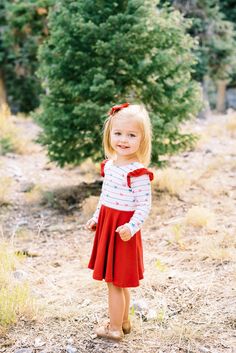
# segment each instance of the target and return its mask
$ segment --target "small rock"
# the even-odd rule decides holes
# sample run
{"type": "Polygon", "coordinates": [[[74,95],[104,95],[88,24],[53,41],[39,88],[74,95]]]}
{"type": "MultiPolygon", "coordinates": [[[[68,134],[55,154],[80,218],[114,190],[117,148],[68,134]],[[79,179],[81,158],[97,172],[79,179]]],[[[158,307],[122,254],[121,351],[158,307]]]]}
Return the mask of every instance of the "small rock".
{"type": "Polygon", "coordinates": [[[22,221],[19,221],[17,225],[20,227],[23,226],[28,225],[28,221],[24,220],[20,220],[22,221]]]}
{"type": "Polygon", "coordinates": [[[207,348],[205,347],[199,347],[199,351],[202,353],[207,353],[211,351],[207,348]]]}
{"type": "Polygon", "coordinates": [[[91,302],[91,300],[87,298],[87,299],[84,300],[80,305],[80,307],[84,307],[88,306],[91,302]]]}
{"type": "Polygon", "coordinates": [[[146,311],[148,310],[148,306],[147,302],[142,299],[136,301],[134,301],[132,305],[135,311],[140,312],[146,311]]]}
{"type": "Polygon", "coordinates": [[[97,338],[97,335],[96,334],[92,334],[91,333],[90,338],[93,339],[97,338]]]}
{"type": "Polygon", "coordinates": [[[32,191],[32,190],[35,186],[35,184],[31,182],[24,182],[26,183],[22,183],[20,190],[20,191],[25,193],[28,192],[32,191]]]}
{"type": "Polygon", "coordinates": [[[72,345],[67,345],[66,348],[66,352],[69,353],[76,353],[77,351],[77,349],[76,348],[71,346],[72,345]]]}
{"type": "Polygon", "coordinates": [[[37,337],[34,342],[34,346],[35,348],[39,348],[46,344],[47,343],[43,341],[41,337],[37,337]]]}
{"type": "Polygon", "coordinates": [[[33,350],[30,348],[20,348],[22,349],[18,349],[13,353],[33,353],[33,350]]]}
{"type": "Polygon", "coordinates": [[[16,159],[17,157],[17,155],[13,153],[7,153],[7,157],[12,159],[16,159]]]}
{"type": "Polygon", "coordinates": [[[72,337],[69,337],[67,340],[67,341],[69,344],[73,344],[74,340],[72,337]]]}
{"type": "Polygon", "coordinates": [[[147,320],[153,320],[157,318],[157,314],[156,310],[152,309],[149,309],[147,314],[146,317],[147,320]]]}
{"type": "Polygon", "coordinates": [[[28,276],[28,275],[25,271],[21,270],[17,270],[13,272],[14,279],[15,278],[18,280],[25,280],[28,276]]]}
{"type": "Polygon", "coordinates": [[[59,224],[60,225],[52,225],[48,227],[48,231],[51,232],[61,232],[62,228],[63,227],[59,224]]]}
{"type": "Polygon", "coordinates": [[[52,168],[52,166],[47,164],[43,167],[43,170],[51,170],[52,168]]]}

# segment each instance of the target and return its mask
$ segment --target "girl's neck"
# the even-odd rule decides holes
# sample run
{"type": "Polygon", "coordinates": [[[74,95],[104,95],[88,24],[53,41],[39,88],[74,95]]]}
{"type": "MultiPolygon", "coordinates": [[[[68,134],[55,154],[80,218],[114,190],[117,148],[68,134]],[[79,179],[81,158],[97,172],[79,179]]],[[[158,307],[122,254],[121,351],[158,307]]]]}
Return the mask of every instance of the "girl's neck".
{"type": "Polygon", "coordinates": [[[136,162],[139,162],[138,158],[136,156],[131,158],[124,158],[117,156],[117,158],[112,162],[116,165],[120,166],[125,165],[136,162]]]}

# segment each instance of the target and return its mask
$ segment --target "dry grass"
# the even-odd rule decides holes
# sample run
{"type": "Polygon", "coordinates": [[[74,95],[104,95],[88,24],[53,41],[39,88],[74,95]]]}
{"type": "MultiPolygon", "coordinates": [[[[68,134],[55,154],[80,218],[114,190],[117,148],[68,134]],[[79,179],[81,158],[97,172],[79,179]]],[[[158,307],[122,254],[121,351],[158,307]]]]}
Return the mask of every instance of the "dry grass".
{"type": "Polygon", "coordinates": [[[34,185],[29,191],[25,193],[25,199],[28,204],[39,204],[42,202],[44,195],[44,193],[43,189],[41,185],[34,185]]]}
{"type": "Polygon", "coordinates": [[[185,245],[183,237],[183,233],[184,229],[182,228],[184,228],[183,224],[179,224],[177,223],[171,227],[171,233],[172,235],[169,241],[172,244],[177,245],[180,250],[184,250],[185,249],[185,245]]]}
{"type": "Polygon", "coordinates": [[[98,203],[99,198],[95,196],[90,196],[83,201],[82,206],[80,217],[81,224],[82,223],[84,223],[90,219],[95,211],[98,203]]]}
{"type": "Polygon", "coordinates": [[[22,138],[23,134],[20,129],[15,126],[12,120],[10,111],[8,106],[7,105],[3,105],[1,110],[0,108],[0,155],[3,155],[9,152],[13,152],[19,154],[25,154],[29,152],[29,145],[28,147],[29,142],[26,139],[22,138]]]}
{"type": "Polygon", "coordinates": [[[225,194],[225,189],[223,185],[217,185],[215,181],[210,179],[203,179],[198,181],[197,185],[201,186],[208,194],[210,194],[215,197],[218,197],[225,194]]]}
{"type": "Polygon", "coordinates": [[[217,157],[213,159],[210,163],[207,164],[207,167],[202,177],[208,178],[210,177],[227,163],[224,158],[223,156],[217,156],[217,157]]]}
{"type": "Polygon", "coordinates": [[[9,177],[1,177],[0,180],[0,206],[8,205],[10,202],[10,195],[12,183],[12,179],[9,177]]]}
{"type": "Polygon", "coordinates": [[[225,128],[221,125],[219,125],[216,121],[214,124],[214,122],[210,124],[209,124],[205,131],[205,133],[211,137],[219,138],[222,137],[222,129],[223,129],[225,128]]]}
{"type": "Polygon", "coordinates": [[[204,207],[198,206],[194,206],[190,208],[186,215],[185,220],[185,221],[187,225],[191,225],[195,227],[210,227],[214,226],[215,222],[215,217],[214,213],[210,210],[204,207]]]}
{"type": "Polygon", "coordinates": [[[157,186],[159,190],[167,191],[172,195],[178,195],[182,193],[188,187],[190,183],[189,179],[186,174],[182,171],[175,169],[171,168],[167,168],[165,169],[157,172],[156,175],[156,180],[157,186]]]}
{"type": "Polygon", "coordinates": [[[32,319],[35,314],[35,303],[32,297],[28,283],[25,281],[18,281],[13,277],[13,272],[19,264],[20,260],[23,256],[17,256],[13,247],[5,242],[1,242],[0,245],[0,314],[0,332],[5,330],[9,325],[16,323],[19,318],[23,316],[29,318],[27,319],[32,319]]]}
{"type": "Polygon", "coordinates": [[[229,116],[226,123],[226,126],[227,132],[228,130],[233,137],[236,133],[236,112],[229,114],[229,116]]]}
{"type": "Polygon", "coordinates": [[[197,150],[202,150],[202,149],[206,144],[207,143],[209,142],[210,138],[209,134],[205,132],[204,133],[198,134],[195,135],[199,138],[194,142],[194,149],[197,150]]]}
{"type": "Polygon", "coordinates": [[[204,330],[206,329],[207,325],[203,328],[204,327],[198,327],[194,326],[191,322],[187,322],[183,319],[181,323],[181,321],[176,323],[174,322],[171,323],[169,332],[165,332],[165,339],[164,339],[166,342],[167,336],[170,340],[174,341],[178,341],[178,345],[179,347],[187,345],[192,346],[194,346],[194,342],[195,342],[202,339],[204,335],[204,330]]]}
{"type": "Polygon", "coordinates": [[[199,243],[197,248],[197,252],[200,256],[202,258],[207,258],[214,261],[215,260],[222,262],[229,261],[234,261],[235,258],[236,260],[236,243],[235,236],[227,233],[221,233],[210,237],[204,236],[199,240],[199,243]]]}
{"type": "Polygon", "coordinates": [[[31,230],[25,227],[21,227],[23,226],[20,227],[15,230],[15,237],[19,240],[23,242],[25,241],[29,241],[33,238],[34,234],[35,233],[31,230]]]}

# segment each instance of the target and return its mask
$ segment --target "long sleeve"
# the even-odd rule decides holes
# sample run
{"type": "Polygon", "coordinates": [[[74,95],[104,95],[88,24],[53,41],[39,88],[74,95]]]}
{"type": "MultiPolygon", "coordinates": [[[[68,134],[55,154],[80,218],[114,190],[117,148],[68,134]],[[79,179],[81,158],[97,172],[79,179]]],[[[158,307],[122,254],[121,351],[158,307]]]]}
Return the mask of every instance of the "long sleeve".
{"type": "Polygon", "coordinates": [[[98,202],[97,207],[92,217],[92,218],[97,224],[98,220],[99,214],[101,206],[101,194],[98,202]]]}
{"type": "Polygon", "coordinates": [[[149,213],[151,208],[151,187],[150,180],[149,176],[146,174],[138,177],[135,177],[131,179],[131,184],[133,195],[134,196],[136,209],[134,213],[129,222],[129,223],[124,224],[129,227],[132,236],[141,228],[149,213]]]}

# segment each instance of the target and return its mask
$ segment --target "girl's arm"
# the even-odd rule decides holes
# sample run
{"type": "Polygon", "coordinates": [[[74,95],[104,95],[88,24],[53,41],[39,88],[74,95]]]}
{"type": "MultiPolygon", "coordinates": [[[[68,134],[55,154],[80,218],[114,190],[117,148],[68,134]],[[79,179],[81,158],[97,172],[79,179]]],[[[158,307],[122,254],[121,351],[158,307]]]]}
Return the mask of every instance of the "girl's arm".
{"type": "Polygon", "coordinates": [[[150,211],[151,207],[151,187],[150,180],[149,176],[146,174],[131,179],[131,183],[132,191],[136,201],[136,209],[134,213],[129,222],[124,225],[128,227],[130,231],[132,236],[138,231],[139,231],[147,217],[150,211]]]}
{"type": "Polygon", "coordinates": [[[97,224],[100,210],[101,206],[101,194],[98,202],[97,207],[91,219],[97,224]]]}

